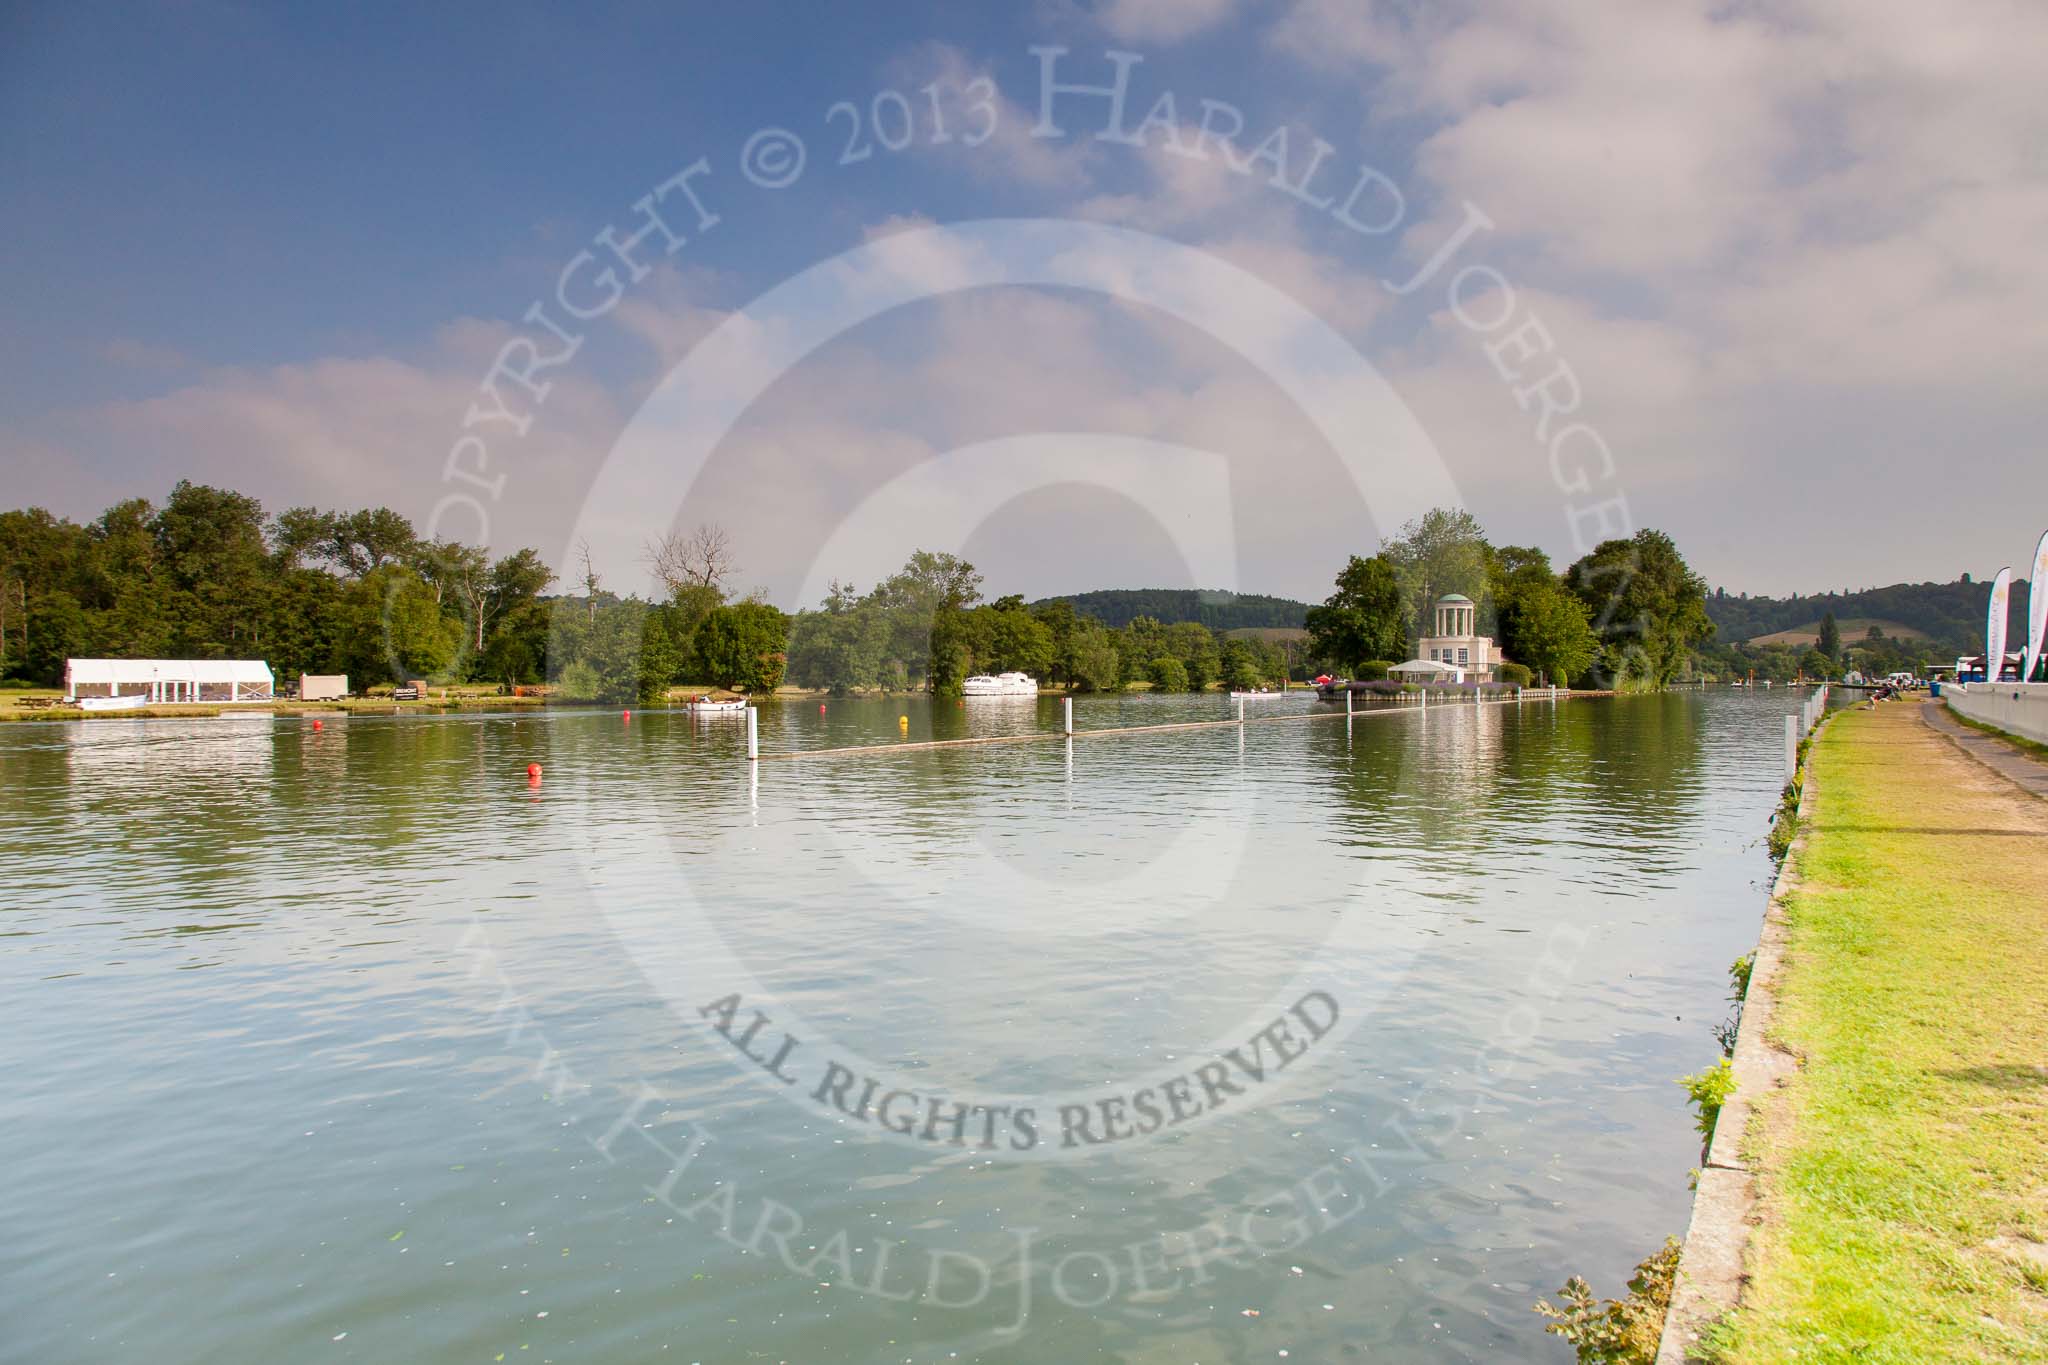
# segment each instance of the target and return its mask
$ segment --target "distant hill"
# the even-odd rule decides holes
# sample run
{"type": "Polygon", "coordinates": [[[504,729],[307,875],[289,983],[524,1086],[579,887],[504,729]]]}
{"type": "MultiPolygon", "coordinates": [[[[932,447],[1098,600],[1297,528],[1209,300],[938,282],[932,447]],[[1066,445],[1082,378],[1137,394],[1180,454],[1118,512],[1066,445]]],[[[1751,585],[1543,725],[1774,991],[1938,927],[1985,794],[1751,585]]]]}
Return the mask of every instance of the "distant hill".
{"type": "Polygon", "coordinates": [[[1136,590],[1101,590],[1045,600],[1064,600],[1072,604],[1076,612],[1098,620],[1113,628],[1120,628],[1139,616],[1149,616],[1168,624],[1195,620],[1217,631],[1257,627],[1302,628],[1308,604],[1283,598],[1215,590],[1188,589],[1144,589],[1136,590]]]}
{"type": "MultiPolygon", "coordinates": [[[[1877,626],[1886,637],[1897,640],[1924,640],[1932,638],[1925,632],[1898,622],[1865,618],[1838,618],[1837,625],[1842,642],[1853,643],[1865,639],[1871,626],[1877,626]]],[[[1817,620],[1802,627],[1753,638],[1748,643],[1755,645],[1779,645],[1803,648],[1817,644],[1821,622],[1817,620]]]]}
{"type": "MultiPolygon", "coordinates": [[[[1817,631],[1822,614],[1833,612],[1845,642],[1860,640],[1872,623],[1880,625],[1888,636],[1929,639],[1959,650],[1981,641],[1989,590],[1988,582],[1901,583],[1862,591],[1792,596],[1787,598],[1747,597],[1718,590],[1708,595],[1706,606],[1721,643],[1761,642],[1787,633],[1810,636],[1817,631]]],[[[2009,603],[2009,636],[2025,639],[2028,584],[2016,580],[2009,603]]]]}

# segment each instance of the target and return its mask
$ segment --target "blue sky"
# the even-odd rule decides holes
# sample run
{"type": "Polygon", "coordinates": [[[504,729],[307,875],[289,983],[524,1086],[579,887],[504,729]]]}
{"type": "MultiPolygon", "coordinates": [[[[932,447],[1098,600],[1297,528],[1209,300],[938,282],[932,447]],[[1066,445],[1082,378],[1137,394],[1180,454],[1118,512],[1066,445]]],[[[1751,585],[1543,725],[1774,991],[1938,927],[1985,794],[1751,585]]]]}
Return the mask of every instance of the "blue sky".
{"type": "MultiPolygon", "coordinates": [[[[2048,358],[2048,173],[2040,164],[2048,41],[2038,9],[1798,2],[1763,12],[1709,5],[1380,6],[1324,0],[1114,0],[1030,5],[468,7],[14,6],[0,16],[0,194],[10,231],[0,332],[0,500],[87,518],[118,496],[160,496],[179,476],[235,484],[272,506],[386,503],[423,520],[450,489],[440,467],[495,356],[574,255],[697,156],[720,224],[664,260],[597,326],[518,441],[493,442],[508,485],[489,500],[488,538],[563,560],[610,453],[671,367],[782,279],[897,233],[928,300],[840,336],[764,391],[700,476],[645,490],[647,526],[604,525],[592,549],[609,575],[630,585],[645,536],[706,519],[733,529],[747,578],[790,605],[817,549],[878,488],[965,445],[1024,433],[1094,431],[1222,452],[1231,471],[1237,587],[1319,597],[1343,556],[1376,543],[1371,493],[1228,336],[1201,336],[1117,291],[999,287],[957,292],[947,225],[1012,216],[1121,227],[1217,256],[1321,317],[1391,385],[1463,497],[1501,541],[1541,544],[1562,561],[1602,528],[1666,527],[1714,583],[1767,593],[1990,572],[2024,556],[2048,515],[2038,376],[2048,358]],[[1075,79],[1106,79],[1109,49],[1139,53],[1127,128],[1168,91],[1187,134],[1209,99],[1243,110],[1235,160],[1284,125],[1295,175],[1320,137],[1329,193],[1370,165],[1401,193],[1399,224],[1367,235],[1275,188],[1265,166],[1089,137],[1099,100],[1062,103],[1063,138],[1036,138],[1040,45],[1065,45],[1075,79]],[[739,148],[768,124],[798,132],[809,154],[796,184],[763,190],[740,176],[739,148]],[[869,140],[875,98],[894,89],[914,119],[911,146],[838,166],[853,100],[869,140]],[[1490,222],[1426,289],[1396,297],[1472,205],[1490,222]],[[1544,430],[1532,382],[1562,363],[1575,402],[1544,430]],[[967,149],[972,81],[996,88],[996,136],[967,149]],[[934,147],[926,84],[936,80],[953,143],[934,147]],[[1562,453],[1547,442],[1574,420],[1593,433],[1562,453]]],[[[1044,489],[952,532],[1004,591],[1185,582],[1159,508],[1081,485],[1044,489]]]]}

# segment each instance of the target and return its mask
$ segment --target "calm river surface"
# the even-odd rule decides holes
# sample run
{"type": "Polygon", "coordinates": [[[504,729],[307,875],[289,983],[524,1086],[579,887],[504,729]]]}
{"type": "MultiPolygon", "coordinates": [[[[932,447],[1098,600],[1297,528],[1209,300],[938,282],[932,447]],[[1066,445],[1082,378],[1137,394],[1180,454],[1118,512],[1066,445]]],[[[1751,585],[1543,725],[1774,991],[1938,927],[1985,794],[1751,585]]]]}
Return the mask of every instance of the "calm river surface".
{"type": "MultiPolygon", "coordinates": [[[[1699,1144],[1676,1077],[1713,1061],[1731,960],[1755,944],[1769,868],[1761,840],[1780,780],[1782,718],[1805,694],[1783,690],[1394,713],[1144,735],[747,765],[742,724],[657,712],[446,717],[112,721],[1,726],[0,1088],[0,1359],[26,1361],[1261,1361],[1570,1359],[1529,1308],[1575,1272],[1606,1293],[1686,1218],[1699,1144]]],[[[769,703],[760,714],[763,752],[1058,727],[1057,701],[769,703]]],[[[1081,729],[1224,716],[1220,699],[1131,697],[1076,702],[1081,729]]],[[[1292,698],[1251,704],[1255,717],[1311,710],[1292,698]]]]}

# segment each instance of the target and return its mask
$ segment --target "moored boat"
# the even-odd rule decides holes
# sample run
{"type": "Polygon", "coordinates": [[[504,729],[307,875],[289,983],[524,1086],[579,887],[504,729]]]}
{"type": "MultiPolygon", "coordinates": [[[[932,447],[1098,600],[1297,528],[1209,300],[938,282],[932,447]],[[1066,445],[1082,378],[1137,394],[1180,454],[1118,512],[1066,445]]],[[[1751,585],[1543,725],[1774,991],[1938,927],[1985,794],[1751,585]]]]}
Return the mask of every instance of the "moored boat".
{"type": "Polygon", "coordinates": [[[966,678],[963,684],[963,695],[969,697],[1006,696],[1036,696],[1039,690],[1037,681],[1029,675],[1021,672],[1012,671],[996,675],[977,675],[966,678]]]}
{"type": "Polygon", "coordinates": [[[79,709],[91,712],[138,709],[150,704],[150,699],[146,693],[138,693],[127,696],[89,697],[75,699],[75,704],[79,709]]]}

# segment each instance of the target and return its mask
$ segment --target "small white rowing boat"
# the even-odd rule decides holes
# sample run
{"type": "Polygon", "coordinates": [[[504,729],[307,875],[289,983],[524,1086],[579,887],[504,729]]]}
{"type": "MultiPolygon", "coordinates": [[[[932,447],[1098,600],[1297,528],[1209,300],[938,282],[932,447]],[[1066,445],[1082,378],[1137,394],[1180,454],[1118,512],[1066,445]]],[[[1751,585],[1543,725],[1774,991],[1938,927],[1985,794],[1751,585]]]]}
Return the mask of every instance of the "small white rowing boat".
{"type": "Polygon", "coordinates": [[[748,704],[744,699],[725,701],[717,701],[701,699],[686,703],[686,709],[695,714],[741,714],[747,710],[748,704]]]}
{"type": "Polygon", "coordinates": [[[138,709],[151,704],[147,693],[139,693],[127,696],[91,697],[75,699],[79,709],[92,712],[138,709]]]}
{"type": "Polygon", "coordinates": [[[1285,695],[1283,692],[1271,690],[1257,690],[1253,691],[1233,691],[1228,694],[1232,700],[1255,700],[1280,698],[1285,695]]]}

